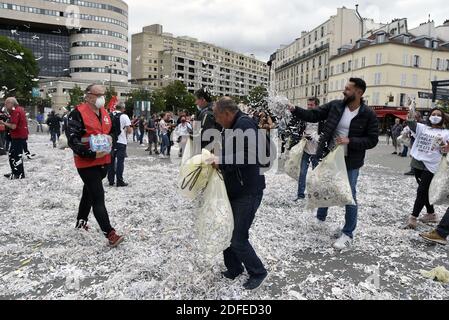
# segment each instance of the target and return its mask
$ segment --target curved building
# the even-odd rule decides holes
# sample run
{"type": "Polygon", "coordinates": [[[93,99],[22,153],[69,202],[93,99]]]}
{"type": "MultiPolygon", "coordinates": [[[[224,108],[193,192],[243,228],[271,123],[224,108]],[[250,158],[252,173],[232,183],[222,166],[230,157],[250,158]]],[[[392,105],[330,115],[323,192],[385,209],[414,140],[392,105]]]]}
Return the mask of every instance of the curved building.
{"type": "Polygon", "coordinates": [[[128,6],[124,1],[118,0],[87,1],[81,0],[0,0],[0,35],[5,35],[21,43],[32,50],[40,67],[40,78],[70,77],[75,80],[119,82],[128,83],[128,6]]]}

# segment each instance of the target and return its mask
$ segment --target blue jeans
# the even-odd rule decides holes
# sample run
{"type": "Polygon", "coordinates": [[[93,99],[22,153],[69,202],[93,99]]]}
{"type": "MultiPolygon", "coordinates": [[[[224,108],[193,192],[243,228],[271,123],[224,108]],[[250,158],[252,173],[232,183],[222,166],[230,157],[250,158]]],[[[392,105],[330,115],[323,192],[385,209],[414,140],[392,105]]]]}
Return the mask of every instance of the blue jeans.
{"type": "Polygon", "coordinates": [[[137,128],[136,127],[133,131],[133,142],[134,142],[138,141],[139,137],[139,133],[137,128]]]}
{"type": "Polygon", "coordinates": [[[168,149],[170,144],[170,140],[169,139],[168,134],[162,134],[161,138],[162,138],[161,146],[160,150],[161,154],[166,155],[166,150],[168,155],[168,149]]]}
{"type": "Polygon", "coordinates": [[[143,129],[142,131],[140,131],[139,139],[139,143],[142,144],[143,144],[143,140],[145,132],[143,129]]]}
{"type": "Polygon", "coordinates": [[[300,170],[300,174],[298,184],[298,190],[297,197],[303,199],[305,198],[306,180],[308,169],[311,162],[314,169],[318,164],[318,162],[315,156],[316,155],[310,155],[304,151],[303,156],[301,161],[300,170]]]}
{"type": "Polygon", "coordinates": [[[60,133],[56,131],[52,130],[50,131],[51,137],[51,141],[53,142],[53,146],[57,145],[56,144],[56,141],[59,140],[60,133]]]}
{"type": "Polygon", "coordinates": [[[263,197],[263,193],[258,195],[246,195],[239,198],[230,200],[234,219],[234,229],[230,247],[223,252],[225,265],[230,273],[234,276],[241,274],[244,270],[243,265],[250,276],[261,276],[266,274],[267,272],[263,264],[257,255],[249,241],[249,230],[252,224],[263,197]]]}
{"type": "Polygon", "coordinates": [[[124,163],[126,156],[126,151],[127,145],[119,143],[117,143],[114,149],[111,154],[111,163],[108,169],[108,180],[110,184],[114,184],[115,176],[117,177],[117,182],[124,182],[123,176],[124,170],[124,163]]]}
{"type": "Polygon", "coordinates": [[[405,146],[404,144],[403,149],[403,150],[401,154],[402,157],[407,157],[408,151],[408,146],[405,146]]]}
{"type": "MultiPolygon", "coordinates": [[[[348,176],[351,189],[354,200],[356,203],[356,205],[346,205],[345,210],[346,210],[345,219],[345,224],[343,228],[342,232],[351,238],[353,238],[353,233],[356,228],[357,222],[358,206],[356,196],[356,192],[357,182],[359,174],[360,169],[355,169],[353,170],[348,170],[348,176]]],[[[328,208],[319,208],[317,212],[317,218],[322,221],[325,221],[328,213],[328,208]]]]}
{"type": "Polygon", "coordinates": [[[447,238],[449,235],[449,207],[442,219],[437,228],[437,231],[440,236],[444,238],[447,238]]]}

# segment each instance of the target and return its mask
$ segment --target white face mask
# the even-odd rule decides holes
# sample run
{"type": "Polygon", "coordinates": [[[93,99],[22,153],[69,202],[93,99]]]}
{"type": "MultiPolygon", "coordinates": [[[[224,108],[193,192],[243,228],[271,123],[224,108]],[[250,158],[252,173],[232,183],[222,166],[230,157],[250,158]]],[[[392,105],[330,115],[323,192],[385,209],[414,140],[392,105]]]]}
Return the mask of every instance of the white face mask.
{"type": "Polygon", "coordinates": [[[439,124],[442,120],[442,117],[438,116],[432,116],[428,119],[430,120],[431,124],[435,125],[439,124]]]}
{"type": "Polygon", "coordinates": [[[98,97],[96,101],[95,106],[98,108],[96,109],[101,109],[105,104],[106,100],[105,102],[105,97],[103,96],[99,97],[98,97]]]}

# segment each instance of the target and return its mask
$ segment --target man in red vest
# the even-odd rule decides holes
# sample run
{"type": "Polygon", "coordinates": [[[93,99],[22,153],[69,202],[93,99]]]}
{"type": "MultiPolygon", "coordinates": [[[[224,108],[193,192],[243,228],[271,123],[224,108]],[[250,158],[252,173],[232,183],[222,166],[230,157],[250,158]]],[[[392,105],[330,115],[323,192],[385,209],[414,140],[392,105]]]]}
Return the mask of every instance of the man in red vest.
{"type": "Polygon", "coordinates": [[[91,207],[95,217],[101,229],[109,241],[110,247],[115,247],[124,240],[124,236],[119,236],[111,225],[109,219],[105,204],[105,198],[102,180],[106,177],[111,159],[110,153],[98,152],[93,152],[90,147],[89,142],[90,136],[100,134],[109,135],[112,128],[112,123],[108,113],[104,108],[105,102],[105,89],[100,85],[92,84],[85,90],[85,102],[78,106],[69,114],[66,133],[69,147],[73,150],[74,154],[75,165],[81,178],[84,183],[83,192],[79,208],[76,228],[81,228],[88,230],[87,222],[91,207]]]}
{"type": "Polygon", "coordinates": [[[24,148],[26,148],[26,141],[28,138],[28,126],[25,112],[23,108],[19,106],[19,105],[15,97],[10,97],[5,100],[5,106],[10,116],[10,120],[7,122],[0,120],[0,125],[3,125],[10,130],[11,140],[11,145],[9,151],[9,161],[11,169],[11,174],[4,174],[9,179],[24,179],[25,175],[23,163],[23,156],[24,148]]]}

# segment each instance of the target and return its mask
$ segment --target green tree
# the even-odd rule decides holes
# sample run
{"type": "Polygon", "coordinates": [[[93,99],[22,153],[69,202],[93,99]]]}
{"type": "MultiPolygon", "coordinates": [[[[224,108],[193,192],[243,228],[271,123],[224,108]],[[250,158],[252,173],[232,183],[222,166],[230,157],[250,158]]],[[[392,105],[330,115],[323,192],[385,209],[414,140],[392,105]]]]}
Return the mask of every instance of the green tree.
{"type": "Polygon", "coordinates": [[[134,108],[135,102],[140,101],[151,101],[151,93],[149,90],[141,89],[136,89],[132,91],[131,91],[125,103],[126,113],[131,117],[133,116],[134,112],[134,108]]]}
{"type": "Polygon", "coordinates": [[[153,91],[151,95],[151,113],[159,113],[165,110],[166,110],[166,108],[165,91],[163,89],[160,89],[153,91]]]}
{"type": "Polygon", "coordinates": [[[268,103],[267,99],[269,95],[268,91],[267,90],[264,86],[258,86],[254,88],[249,92],[248,100],[248,104],[253,108],[262,109],[264,110],[268,108],[268,103]]]}
{"type": "Polygon", "coordinates": [[[44,112],[45,108],[52,108],[53,104],[51,98],[44,98],[46,99],[39,97],[35,97],[31,98],[31,106],[37,106],[38,113],[39,112],[44,112]]]}
{"type": "Polygon", "coordinates": [[[74,88],[73,88],[69,90],[69,94],[70,100],[67,107],[69,110],[70,111],[75,107],[82,103],[84,99],[84,91],[77,85],[75,85],[74,88]]]}
{"type": "Polygon", "coordinates": [[[180,110],[186,110],[191,113],[195,112],[195,98],[192,94],[188,92],[186,86],[182,82],[177,80],[163,89],[165,93],[166,106],[166,110],[176,112],[180,110]]]}
{"type": "Polygon", "coordinates": [[[4,36],[0,36],[0,92],[2,90],[5,96],[15,96],[18,100],[27,103],[31,101],[32,94],[31,93],[39,73],[39,68],[32,51],[26,48],[19,43],[4,36]]]}

